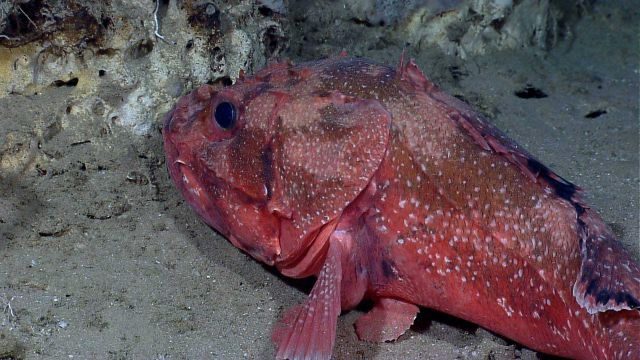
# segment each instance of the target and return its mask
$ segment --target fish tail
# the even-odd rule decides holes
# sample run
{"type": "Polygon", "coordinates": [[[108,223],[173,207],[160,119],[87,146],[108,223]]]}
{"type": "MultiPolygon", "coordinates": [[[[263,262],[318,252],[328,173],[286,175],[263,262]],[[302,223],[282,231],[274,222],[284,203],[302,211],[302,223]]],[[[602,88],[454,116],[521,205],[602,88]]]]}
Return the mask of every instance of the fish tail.
{"type": "Polygon", "coordinates": [[[590,314],[597,316],[602,328],[607,332],[603,338],[593,339],[600,345],[592,350],[594,358],[611,359],[640,359],[640,266],[616,239],[612,231],[595,211],[585,206],[577,206],[580,241],[581,261],[580,270],[573,288],[573,294],[578,304],[590,314]]]}
{"type": "Polygon", "coordinates": [[[592,209],[583,208],[578,220],[580,228],[581,265],[577,280],[573,289],[573,293],[578,303],[591,314],[595,314],[612,310],[616,311],[625,310],[640,310],[640,266],[615,238],[613,232],[592,209]]]}

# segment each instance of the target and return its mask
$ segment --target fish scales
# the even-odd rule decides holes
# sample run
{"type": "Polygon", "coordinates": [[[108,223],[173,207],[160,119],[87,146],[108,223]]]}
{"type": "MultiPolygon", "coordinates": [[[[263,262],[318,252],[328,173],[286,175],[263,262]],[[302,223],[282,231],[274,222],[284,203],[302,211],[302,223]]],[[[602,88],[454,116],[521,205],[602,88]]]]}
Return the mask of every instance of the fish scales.
{"type": "Polygon", "coordinates": [[[287,311],[272,332],[278,359],[330,359],[338,315],[366,299],[373,300],[373,308],[355,322],[358,338],[368,341],[393,341],[410,327],[420,307],[432,308],[471,321],[538,351],[576,359],[640,359],[640,267],[623,248],[599,215],[584,202],[580,189],[551,171],[464,103],[436,88],[413,63],[402,60],[395,69],[366,59],[339,57],[299,64],[279,63],[268,67],[230,87],[204,86],[182,98],[165,119],[164,136],[169,171],[177,188],[202,218],[239,248],[290,277],[317,276],[316,284],[306,302],[287,311]]]}

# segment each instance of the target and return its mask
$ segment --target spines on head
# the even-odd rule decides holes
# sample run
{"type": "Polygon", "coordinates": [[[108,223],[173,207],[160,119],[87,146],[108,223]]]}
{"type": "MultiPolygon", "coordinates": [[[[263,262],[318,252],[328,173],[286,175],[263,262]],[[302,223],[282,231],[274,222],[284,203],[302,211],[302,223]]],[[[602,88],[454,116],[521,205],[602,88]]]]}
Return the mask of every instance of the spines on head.
{"type": "Polygon", "coordinates": [[[321,92],[318,87],[320,71],[279,62],[231,86],[218,89],[206,86],[181,99],[165,124],[165,137],[175,174],[174,179],[179,184],[188,170],[192,189],[197,179],[199,188],[216,197],[208,200],[188,198],[207,222],[228,236],[233,243],[259,259],[271,264],[277,259],[286,261],[297,257],[323,226],[332,221],[366,186],[384,156],[391,121],[390,115],[378,101],[343,95],[339,91],[321,92]],[[206,215],[215,212],[217,220],[206,215]]]}

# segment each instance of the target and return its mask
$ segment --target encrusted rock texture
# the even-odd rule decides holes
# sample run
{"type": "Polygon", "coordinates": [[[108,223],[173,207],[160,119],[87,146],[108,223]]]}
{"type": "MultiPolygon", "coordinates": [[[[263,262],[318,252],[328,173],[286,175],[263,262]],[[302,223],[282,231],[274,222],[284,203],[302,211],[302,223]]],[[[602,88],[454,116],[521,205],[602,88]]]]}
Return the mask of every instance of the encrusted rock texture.
{"type": "Polygon", "coordinates": [[[185,1],[49,1],[36,0],[4,3],[0,10],[0,96],[4,97],[13,94],[25,95],[40,92],[45,88],[66,86],[75,88],[72,94],[71,111],[93,113],[109,123],[129,127],[136,135],[148,134],[156,119],[156,114],[166,112],[178,96],[203,83],[238,77],[241,71],[247,72],[264,66],[269,59],[277,58],[288,44],[283,29],[284,18],[271,10],[248,1],[223,2],[185,1]],[[118,97],[108,96],[104,91],[106,86],[118,93],[118,97]],[[262,15],[266,10],[270,16],[262,15]]]}

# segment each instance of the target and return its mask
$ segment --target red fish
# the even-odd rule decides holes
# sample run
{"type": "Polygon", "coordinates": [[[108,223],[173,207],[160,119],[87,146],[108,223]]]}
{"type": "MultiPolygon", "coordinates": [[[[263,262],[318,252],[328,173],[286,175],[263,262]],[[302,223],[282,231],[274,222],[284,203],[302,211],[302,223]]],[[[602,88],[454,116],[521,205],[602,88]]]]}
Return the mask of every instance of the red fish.
{"type": "Polygon", "coordinates": [[[577,359],[640,359],[640,266],[624,249],[598,214],[584,202],[580,189],[551,171],[464,103],[436,88],[410,60],[394,69],[365,59],[341,57],[299,64],[277,63],[229,87],[219,88],[206,85],[183,97],[166,117],[163,136],[169,172],[177,188],[198,214],[234,245],[289,277],[318,277],[306,302],[287,311],[272,333],[279,359],[330,359],[335,338],[337,320],[341,312],[355,307],[364,299],[373,300],[374,307],[354,323],[359,339],[377,342],[395,340],[412,325],[420,306],[435,309],[478,324],[537,351],[577,359]]]}

